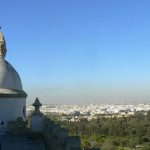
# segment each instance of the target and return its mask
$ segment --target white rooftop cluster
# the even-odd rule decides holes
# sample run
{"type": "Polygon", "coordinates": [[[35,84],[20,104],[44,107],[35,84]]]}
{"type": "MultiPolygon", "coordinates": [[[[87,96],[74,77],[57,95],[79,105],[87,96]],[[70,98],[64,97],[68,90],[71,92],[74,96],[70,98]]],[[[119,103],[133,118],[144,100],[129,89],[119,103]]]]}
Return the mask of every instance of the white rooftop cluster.
{"type": "MultiPolygon", "coordinates": [[[[42,106],[41,111],[44,113],[57,113],[69,115],[75,114],[77,113],[82,115],[86,115],[90,114],[90,115],[107,114],[122,114],[126,113],[133,114],[136,112],[141,111],[149,111],[150,109],[150,103],[146,103],[148,104],[98,104],[76,105],[49,105],[51,104],[44,105],[42,106]]],[[[28,105],[27,108],[27,112],[32,111],[32,106],[28,105]]]]}

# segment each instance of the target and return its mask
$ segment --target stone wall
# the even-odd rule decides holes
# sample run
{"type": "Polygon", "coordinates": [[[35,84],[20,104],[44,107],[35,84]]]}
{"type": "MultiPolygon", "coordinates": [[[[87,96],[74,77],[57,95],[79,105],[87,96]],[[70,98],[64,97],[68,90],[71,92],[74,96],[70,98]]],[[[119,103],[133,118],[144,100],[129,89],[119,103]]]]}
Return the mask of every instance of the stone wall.
{"type": "Polygon", "coordinates": [[[46,119],[44,122],[44,127],[43,136],[46,144],[49,150],[83,150],[81,149],[81,145],[80,138],[77,136],[69,136],[68,131],[67,129],[62,128],[49,119],[46,119]]]}

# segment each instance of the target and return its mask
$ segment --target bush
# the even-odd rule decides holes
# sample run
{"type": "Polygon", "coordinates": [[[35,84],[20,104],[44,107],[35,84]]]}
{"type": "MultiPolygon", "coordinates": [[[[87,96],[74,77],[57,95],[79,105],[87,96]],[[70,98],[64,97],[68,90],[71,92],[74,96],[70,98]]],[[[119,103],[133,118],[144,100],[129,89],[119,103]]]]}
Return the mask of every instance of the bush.
{"type": "Polygon", "coordinates": [[[142,142],[149,142],[150,141],[148,137],[144,137],[140,140],[142,140],[142,142]]]}
{"type": "Polygon", "coordinates": [[[104,143],[102,145],[101,149],[104,150],[116,150],[117,147],[115,146],[112,140],[106,139],[104,143]]]}

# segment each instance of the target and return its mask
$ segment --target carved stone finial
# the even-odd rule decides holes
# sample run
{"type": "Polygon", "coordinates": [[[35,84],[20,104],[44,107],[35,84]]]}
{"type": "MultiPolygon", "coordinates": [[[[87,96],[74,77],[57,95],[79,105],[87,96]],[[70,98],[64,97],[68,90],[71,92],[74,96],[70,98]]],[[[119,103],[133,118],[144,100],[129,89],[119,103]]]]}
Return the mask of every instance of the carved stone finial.
{"type": "Polygon", "coordinates": [[[0,33],[0,58],[5,58],[6,52],[7,52],[5,39],[1,31],[0,33]]]}
{"type": "Polygon", "coordinates": [[[44,115],[40,112],[40,108],[42,105],[37,97],[35,101],[33,104],[34,108],[35,106],[35,112],[34,110],[33,115],[44,115]]]}

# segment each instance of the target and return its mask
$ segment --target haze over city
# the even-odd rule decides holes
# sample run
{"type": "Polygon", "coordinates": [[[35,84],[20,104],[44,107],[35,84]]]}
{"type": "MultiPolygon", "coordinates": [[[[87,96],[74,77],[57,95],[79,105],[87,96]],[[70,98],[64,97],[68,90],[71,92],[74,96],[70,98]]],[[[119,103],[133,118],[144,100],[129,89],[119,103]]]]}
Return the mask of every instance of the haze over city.
{"type": "Polygon", "coordinates": [[[12,0],[14,1],[4,0],[1,1],[0,25],[7,41],[7,49],[8,53],[6,58],[18,71],[21,77],[24,86],[24,90],[28,93],[28,103],[32,103],[36,96],[44,103],[55,104],[93,103],[126,102],[149,102],[150,98],[150,18],[150,8],[149,10],[150,1],[130,0],[123,1],[117,0],[97,0],[93,1],[89,0],[84,0],[68,1],[70,0],[42,1],[28,0],[24,1],[12,0]]]}

